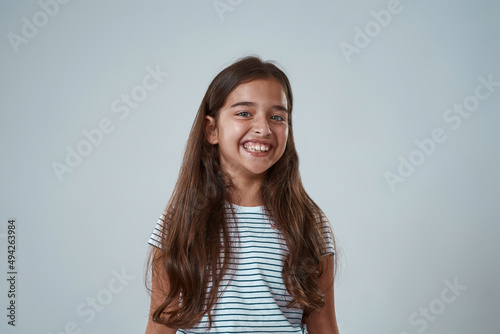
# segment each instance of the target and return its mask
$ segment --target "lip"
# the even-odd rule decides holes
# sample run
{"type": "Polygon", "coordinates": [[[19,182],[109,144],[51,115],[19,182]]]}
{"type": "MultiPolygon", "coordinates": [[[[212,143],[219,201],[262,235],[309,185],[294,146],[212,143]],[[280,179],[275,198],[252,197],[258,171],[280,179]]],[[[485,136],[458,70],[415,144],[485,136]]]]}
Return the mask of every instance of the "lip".
{"type": "Polygon", "coordinates": [[[251,139],[249,140],[245,140],[241,145],[244,151],[254,156],[264,156],[268,154],[273,148],[273,146],[269,141],[256,139],[251,139]],[[243,146],[247,143],[251,143],[264,144],[269,146],[269,148],[267,151],[261,152],[253,152],[248,150],[243,146]]]}
{"type": "Polygon", "coordinates": [[[244,146],[246,142],[247,143],[253,143],[264,144],[270,147],[270,149],[274,147],[273,146],[271,142],[264,140],[254,139],[250,139],[242,142],[242,146],[244,146]]]}

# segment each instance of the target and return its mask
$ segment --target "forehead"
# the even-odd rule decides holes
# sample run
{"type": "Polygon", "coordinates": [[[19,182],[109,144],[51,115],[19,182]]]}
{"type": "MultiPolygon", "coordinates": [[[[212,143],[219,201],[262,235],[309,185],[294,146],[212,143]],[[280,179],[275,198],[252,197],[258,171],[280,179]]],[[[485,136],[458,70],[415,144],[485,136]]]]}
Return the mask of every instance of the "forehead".
{"type": "Polygon", "coordinates": [[[271,105],[280,105],[288,110],[287,100],[286,95],[280,83],[275,79],[257,79],[238,85],[228,96],[223,107],[224,109],[238,102],[251,102],[265,107],[271,105]]]}

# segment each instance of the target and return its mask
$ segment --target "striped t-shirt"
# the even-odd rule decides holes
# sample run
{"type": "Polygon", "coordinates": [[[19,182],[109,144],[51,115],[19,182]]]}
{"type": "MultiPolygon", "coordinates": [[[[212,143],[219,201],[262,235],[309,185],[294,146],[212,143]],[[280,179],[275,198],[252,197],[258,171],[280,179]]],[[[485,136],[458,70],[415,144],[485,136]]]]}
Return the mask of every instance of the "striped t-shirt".
{"type": "MultiPolygon", "coordinates": [[[[306,326],[301,325],[303,310],[295,308],[287,308],[286,304],[292,299],[286,289],[281,275],[283,255],[287,252],[285,240],[264,212],[264,207],[244,207],[233,204],[236,214],[236,221],[231,219],[230,226],[236,228],[240,238],[235,240],[234,252],[237,263],[232,278],[223,280],[218,291],[223,291],[212,310],[213,324],[209,333],[224,333],[228,334],[239,333],[307,333],[306,326]]],[[[325,240],[322,255],[334,254],[333,237],[328,220],[324,216],[321,220],[321,229],[325,240]]],[[[165,213],[163,213],[157,223],[148,243],[156,247],[161,248],[160,239],[165,213]]],[[[178,329],[177,333],[207,333],[208,323],[208,316],[205,314],[200,322],[190,329],[178,329]]]]}

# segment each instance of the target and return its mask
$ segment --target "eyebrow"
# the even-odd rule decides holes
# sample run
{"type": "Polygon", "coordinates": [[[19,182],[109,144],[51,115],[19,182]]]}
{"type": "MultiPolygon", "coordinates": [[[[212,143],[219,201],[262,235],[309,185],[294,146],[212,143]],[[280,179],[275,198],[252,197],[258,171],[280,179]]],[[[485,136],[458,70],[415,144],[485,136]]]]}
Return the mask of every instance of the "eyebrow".
{"type": "MultiPolygon", "coordinates": [[[[232,108],[239,106],[243,106],[254,107],[257,105],[253,102],[238,102],[234,104],[229,107],[232,108]]],[[[288,110],[284,107],[281,105],[275,105],[271,107],[274,109],[276,109],[288,113],[288,110]]]]}

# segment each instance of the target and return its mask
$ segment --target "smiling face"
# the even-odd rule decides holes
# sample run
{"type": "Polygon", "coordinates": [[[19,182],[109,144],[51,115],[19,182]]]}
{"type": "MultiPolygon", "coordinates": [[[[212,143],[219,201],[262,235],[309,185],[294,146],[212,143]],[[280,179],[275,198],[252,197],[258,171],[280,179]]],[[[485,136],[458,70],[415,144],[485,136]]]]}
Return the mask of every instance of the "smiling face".
{"type": "Polygon", "coordinates": [[[218,115],[217,125],[211,116],[206,116],[206,128],[208,141],[213,145],[218,144],[220,157],[221,168],[236,181],[253,180],[263,180],[266,171],[278,161],[285,151],[288,135],[288,117],[286,96],[281,85],[275,79],[257,79],[237,86],[228,96],[218,115]]]}

